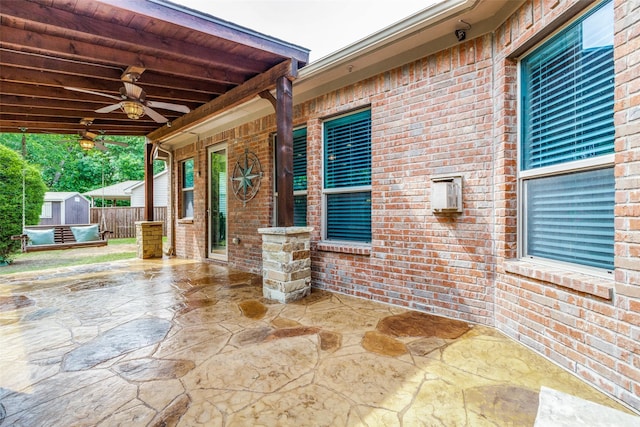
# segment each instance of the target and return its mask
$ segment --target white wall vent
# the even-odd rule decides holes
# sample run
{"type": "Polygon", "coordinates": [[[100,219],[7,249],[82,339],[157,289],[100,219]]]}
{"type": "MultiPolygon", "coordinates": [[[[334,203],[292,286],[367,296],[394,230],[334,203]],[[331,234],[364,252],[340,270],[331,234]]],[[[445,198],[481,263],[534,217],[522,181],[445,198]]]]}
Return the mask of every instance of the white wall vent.
{"type": "Polygon", "coordinates": [[[462,213],[462,176],[432,176],[431,201],[432,209],[435,214],[443,214],[462,213]]]}

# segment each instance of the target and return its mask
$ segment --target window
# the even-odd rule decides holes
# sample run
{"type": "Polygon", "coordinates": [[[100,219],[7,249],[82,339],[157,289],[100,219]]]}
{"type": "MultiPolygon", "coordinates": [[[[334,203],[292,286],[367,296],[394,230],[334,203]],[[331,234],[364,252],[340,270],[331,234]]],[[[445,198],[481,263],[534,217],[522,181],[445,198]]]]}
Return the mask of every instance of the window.
{"type": "Polygon", "coordinates": [[[371,243],[371,114],[368,110],[324,122],[323,185],[324,211],[324,238],[328,240],[371,243]]]}
{"type": "Polygon", "coordinates": [[[522,59],[520,66],[522,88],[521,92],[520,197],[522,216],[522,256],[537,257],[609,270],[613,270],[614,254],[614,191],[615,185],[613,167],[614,137],[614,120],[613,4],[607,2],[592,10],[553,37],[522,59]]]}
{"type": "MultiPolygon", "coordinates": [[[[294,201],[294,226],[307,226],[307,128],[293,130],[293,179],[294,201]]],[[[278,195],[276,169],[274,168],[275,197],[277,199],[278,195]]],[[[275,158],[276,165],[278,163],[276,144],[274,144],[275,158]]],[[[274,142],[277,140],[274,137],[274,142]]],[[[277,200],[275,206],[277,207],[277,200]]]]}
{"type": "Polygon", "coordinates": [[[193,188],[194,188],[194,159],[189,159],[181,162],[181,191],[182,195],[181,202],[182,202],[181,213],[181,218],[193,218],[194,208],[193,204],[194,200],[193,188]]]}
{"type": "Polygon", "coordinates": [[[44,202],[42,206],[42,208],[40,218],[52,218],[52,202],[44,202]]]}

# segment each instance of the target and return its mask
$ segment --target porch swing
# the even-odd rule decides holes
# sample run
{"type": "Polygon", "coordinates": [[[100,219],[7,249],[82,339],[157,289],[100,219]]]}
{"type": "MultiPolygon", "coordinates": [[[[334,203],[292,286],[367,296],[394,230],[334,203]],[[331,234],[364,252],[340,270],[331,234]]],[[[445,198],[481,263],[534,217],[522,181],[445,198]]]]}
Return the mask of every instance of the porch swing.
{"type": "MultiPolygon", "coordinates": [[[[46,225],[26,225],[26,128],[21,128],[22,134],[22,156],[24,161],[22,172],[22,226],[23,234],[11,236],[12,240],[21,240],[21,249],[23,253],[39,251],[70,249],[82,247],[93,247],[106,246],[108,243],[108,236],[112,231],[100,230],[100,224],[46,225]]],[[[101,221],[104,222],[104,215],[101,221]]]]}

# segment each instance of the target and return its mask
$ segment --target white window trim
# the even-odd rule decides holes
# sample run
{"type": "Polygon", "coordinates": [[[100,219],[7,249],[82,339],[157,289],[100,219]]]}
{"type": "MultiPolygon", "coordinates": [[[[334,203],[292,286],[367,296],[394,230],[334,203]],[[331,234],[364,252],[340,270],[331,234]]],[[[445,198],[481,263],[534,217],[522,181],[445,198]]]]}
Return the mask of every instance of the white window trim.
{"type": "Polygon", "coordinates": [[[613,271],[550,259],[537,257],[525,254],[525,235],[526,231],[524,205],[524,181],[532,179],[559,175],[565,173],[575,173],[615,166],[615,154],[611,154],[544,167],[525,170],[521,170],[522,162],[522,107],[521,102],[522,76],[521,61],[528,55],[588,13],[593,9],[599,6],[599,1],[591,7],[587,8],[538,43],[518,58],[516,83],[517,87],[516,105],[517,119],[517,164],[516,181],[517,215],[516,219],[517,235],[517,258],[543,266],[549,266],[578,273],[582,273],[603,278],[611,278],[613,271]]]}
{"type": "MultiPolygon", "coordinates": [[[[184,219],[189,220],[193,219],[193,215],[191,216],[186,216],[185,213],[186,209],[184,205],[185,193],[189,192],[194,193],[194,187],[184,187],[184,166],[187,161],[192,160],[194,161],[194,182],[195,180],[195,158],[188,158],[180,162],[180,174],[181,198],[180,215],[180,219],[184,219]]],[[[194,211],[195,211],[195,207],[192,207],[194,211]]]]}
{"type": "MultiPolygon", "coordinates": [[[[326,118],[322,121],[321,136],[322,134],[320,170],[322,184],[321,221],[321,242],[331,245],[350,247],[360,247],[371,248],[371,242],[362,242],[341,240],[327,239],[327,233],[328,228],[327,221],[327,195],[332,194],[348,194],[367,191],[372,192],[372,185],[334,188],[329,189],[325,188],[325,169],[324,165],[325,151],[325,122],[345,117],[365,111],[373,111],[370,107],[350,111],[339,115],[326,118]]],[[[373,131],[370,143],[373,147],[373,131]]],[[[371,120],[373,124],[373,116],[371,120]]]]}
{"type": "Polygon", "coordinates": [[[40,218],[51,219],[52,217],[52,202],[48,201],[45,201],[42,206],[40,218]]]}

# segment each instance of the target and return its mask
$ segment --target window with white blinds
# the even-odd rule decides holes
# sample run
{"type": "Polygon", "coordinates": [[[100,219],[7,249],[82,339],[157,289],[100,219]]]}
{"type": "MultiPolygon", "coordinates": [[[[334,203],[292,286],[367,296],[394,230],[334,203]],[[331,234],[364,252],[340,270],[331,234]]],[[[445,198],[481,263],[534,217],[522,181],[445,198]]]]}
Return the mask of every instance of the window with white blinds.
{"type": "Polygon", "coordinates": [[[606,269],[613,269],[614,237],[614,177],[612,168],[601,169],[528,180],[524,181],[524,195],[527,207],[526,215],[527,245],[527,253],[532,256],[552,259],[606,269]]]}
{"type": "Polygon", "coordinates": [[[324,153],[323,157],[325,216],[325,239],[330,240],[369,243],[371,239],[371,111],[366,110],[324,122],[324,153]]]}
{"type": "Polygon", "coordinates": [[[613,3],[609,1],[600,4],[522,59],[520,66],[521,78],[521,120],[520,173],[522,194],[521,198],[523,217],[523,255],[572,263],[609,270],[613,270],[614,212],[615,179],[610,155],[614,152],[614,120],[613,3]]]}

